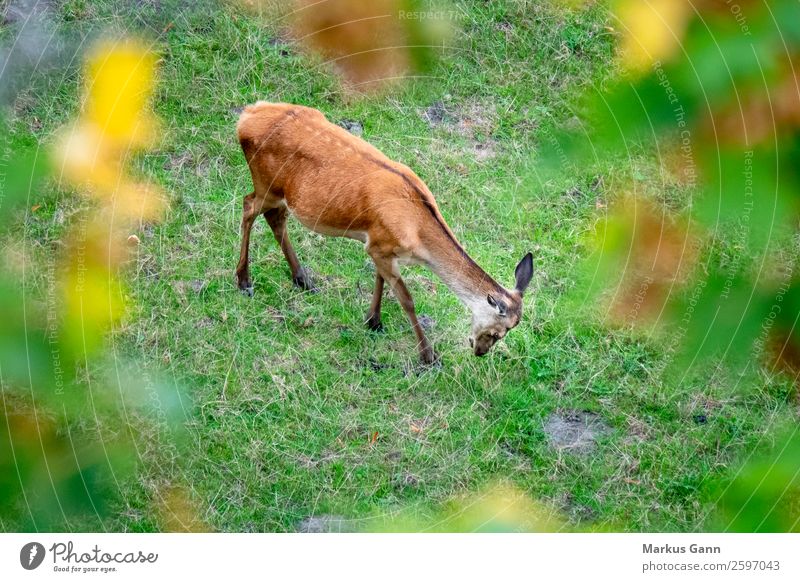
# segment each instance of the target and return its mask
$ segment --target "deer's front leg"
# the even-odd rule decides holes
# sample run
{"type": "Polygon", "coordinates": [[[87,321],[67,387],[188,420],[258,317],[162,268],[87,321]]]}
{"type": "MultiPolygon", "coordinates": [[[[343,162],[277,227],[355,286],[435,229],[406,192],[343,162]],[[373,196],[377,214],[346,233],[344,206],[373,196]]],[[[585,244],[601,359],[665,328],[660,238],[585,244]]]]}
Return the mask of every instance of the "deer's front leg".
{"type": "Polygon", "coordinates": [[[408,317],[417,338],[419,354],[423,364],[428,365],[436,363],[438,358],[427,338],[422,327],[417,318],[414,303],[410,293],[399,274],[393,258],[378,256],[373,256],[379,275],[389,282],[398,300],[408,317]]]}

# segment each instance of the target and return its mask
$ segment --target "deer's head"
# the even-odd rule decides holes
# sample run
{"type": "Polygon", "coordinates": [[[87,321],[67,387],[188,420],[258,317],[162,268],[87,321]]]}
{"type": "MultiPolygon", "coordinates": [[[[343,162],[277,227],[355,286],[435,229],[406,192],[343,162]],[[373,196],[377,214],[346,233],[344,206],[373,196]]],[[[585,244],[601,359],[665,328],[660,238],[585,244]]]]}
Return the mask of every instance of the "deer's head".
{"type": "Polygon", "coordinates": [[[506,290],[501,294],[488,294],[486,298],[486,305],[473,312],[472,327],[469,342],[476,356],[483,356],[514,327],[519,323],[522,313],[522,303],[524,292],[528,286],[533,274],[533,263],[532,254],[528,252],[519,263],[515,270],[516,283],[514,290],[506,290]]]}

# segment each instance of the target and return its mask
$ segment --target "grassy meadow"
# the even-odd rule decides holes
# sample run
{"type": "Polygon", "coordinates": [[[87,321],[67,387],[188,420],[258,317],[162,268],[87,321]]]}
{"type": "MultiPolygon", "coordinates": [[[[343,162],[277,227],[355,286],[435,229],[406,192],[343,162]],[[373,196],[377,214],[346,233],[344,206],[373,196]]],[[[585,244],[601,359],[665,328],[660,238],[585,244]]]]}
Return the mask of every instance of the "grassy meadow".
{"type": "MultiPolygon", "coordinates": [[[[139,446],[139,470],[117,484],[120,499],[107,518],[82,524],[81,528],[147,532],[163,528],[158,499],[175,482],[189,487],[192,512],[210,529],[221,531],[291,531],[309,529],[310,517],[351,530],[390,528],[397,516],[422,528],[448,527],[441,509],[499,482],[510,484],[559,514],[563,528],[688,531],[706,527],[715,484],[779,422],[795,414],[786,382],[751,370],[734,379],[711,367],[688,375],[662,373],[671,361],[668,333],[608,327],[575,291],[588,237],[622,185],[632,180],[653,199],[678,210],[690,203],[691,192],[663,175],[655,158],[643,151],[555,177],[536,168],[537,152],[553,128],[580,124],[575,106],[581,91],[600,89],[612,71],[615,37],[606,11],[600,4],[573,10],[548,1],[455,1],[446,13],[457,30],[431,71],[380,94],[360,96],[345,91],[331,66],[290,41],[283,23],[234,4],[137,2],[126,8],[114,1],[52,1],[54,25],[79,48],[98,36],[119,33],[145,35],[160,57],[154,110],[164,124],[157,147],[135,160],[135,170],[162,184],[171,204],[162,222],[140,226],[125,277],[129,309],[110,337],[109,369],[124,376],[120,362],[136,359],[147,367],[136,373],[156,376],[180,389],[186,429],[182,439],[156,428],[139,446]],[[500,283],[511,287],[515,265],[528,250],[534,252],[535,272],[522,323],[485,358],[474,358],[467,345],[469,313],[433,274],[419,267],[405,268],[405,278],[442,365],[420,368],[412,330],[391,293],[384,301],[384,333],[369,332],[363,323],[375,277],[365,250],[354,241],[321,237],[290,221],[289,231],[301,261],[315,274],[319,294],[293,288],[285,261],[264,219],[256,221],[251,244],[252,299],[237,292],[234,275],[239,250],[242,197],[251,191],[250,176],[233,131],[241,107],[260,99],[318,107],[331,121],[344,123],[394,159],[408,164],[429,186],[449,224],[471,256],[500,283]]],[[[31,77],[10,112],[14,141],[46,145],[80,107],[81,78],[75,63],[31,77]]],[[[9,237],[24,247],[34,265],[44,265],[84,201],[74,193],[53,188],[39,193],[9,237]]],[[[24,274],[27,292],[44,293],[45,268],[32,268],[24,274]]]]}

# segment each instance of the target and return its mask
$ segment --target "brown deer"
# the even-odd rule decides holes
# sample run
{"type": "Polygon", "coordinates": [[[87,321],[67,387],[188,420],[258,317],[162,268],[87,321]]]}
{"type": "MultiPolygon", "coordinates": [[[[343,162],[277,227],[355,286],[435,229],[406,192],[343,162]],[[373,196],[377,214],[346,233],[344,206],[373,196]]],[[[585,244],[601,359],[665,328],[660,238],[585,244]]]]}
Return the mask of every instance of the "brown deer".
{"type": "Polygon", "coordinates": [[[237,125],[238,136],[252,175],[254,192],[244,197],[240,259],[236,270],[239,290],[252,297],[253,291],[248,265],[249,239],[254,220],[263,213],[288,262],[294,284],[306,290],[316,290],[309,274],[301,265],[287,235],[286,224],[288,210],[307,228],[326,235],[347,237],[363,242],[376,267],[376,283],[366,322],[371,330],[381,330],[381,303],[385,280],[389,283],[412,324],[423,364],[433,364],[436,356],[417,318],[412,298],[400,275],[399,264],[422,263],[432,269],[472,312],[471,344],[475,355],[482,356],[521,319],[523,294],[534,271],[530,252],[517,264],[515,289],[508,290],[497,283],[471,259],[444,220],[430,191],[411,169],[388,158],[376,148],[329,121],[318,110],[290,104],[259,102],[244,109],[237,125]]]}

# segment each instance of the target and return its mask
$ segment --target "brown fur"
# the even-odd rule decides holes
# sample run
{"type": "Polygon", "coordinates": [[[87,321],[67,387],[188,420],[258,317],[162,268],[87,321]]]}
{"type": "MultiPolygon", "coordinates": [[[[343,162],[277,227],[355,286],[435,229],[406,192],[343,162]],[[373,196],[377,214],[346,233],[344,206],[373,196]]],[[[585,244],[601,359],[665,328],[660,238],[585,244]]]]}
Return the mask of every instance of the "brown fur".
{"type": "Polygon", "coordinates": [[[384,280],[389,282],[410,320],[417,336],[421,357],[426,364],[435,361],[435,355],[417,320],[412,299],[400,276],[397,261],[417,262],[429,265],[461,297],[492,295],[508,307],[506,318],[515,326],[521,314],[521,292],[507,291],[486,274],[468,255],[444,220],[432,195],[424,183],[406,166],[391,160],[373,146],[329,121],[317,110],[295,105],[260,102],[245,109],[236,128],[252,175],[255,191],[244,198],[241,254],[237,274],[240,289],[252,294],[248,265],[249,237],[253,222],[259,214],[264,214],[285,254],[295,285],[313,290],[313,283],[299,262],[286,233],[287,208],[306,227],[326,235],[343,236],[362,241],[376,266],[376,288],[366,323],[373,329],[380,329],[380,309],[384,280]]]}

